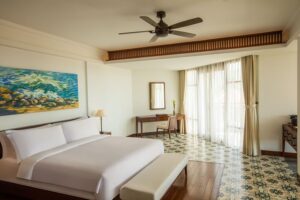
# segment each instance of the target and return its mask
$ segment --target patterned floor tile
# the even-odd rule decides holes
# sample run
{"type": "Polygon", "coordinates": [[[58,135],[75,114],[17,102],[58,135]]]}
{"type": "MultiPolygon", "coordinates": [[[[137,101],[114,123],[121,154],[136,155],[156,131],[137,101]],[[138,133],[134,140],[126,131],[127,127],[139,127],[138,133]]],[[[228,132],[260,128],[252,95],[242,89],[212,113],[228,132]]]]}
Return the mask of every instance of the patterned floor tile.
{"type": "MultiPolygon", "coordinates": [[[[296,174],[289,167],[282,157],[265,156],[255,157],[250,157],[242,154],[237,150],[232,149],[219,144],[213,143],[192,135],[185,135],[179,134],[177,138],[174,134],[170,140],[168,136],[159,135],[158,139],[161,139],[164,143],[166,153],[174,152],[187,154],[190,160],[195,160],[208,162],[221,163],[225,165],[218,198],[220,200],[235,200],[239,199],[244,200],[252,200],[256,199],[263,200],[275,200],[279,199],[292,200],[300,199],[300,185],[297,185],[296,174]]],[[[154,136],[146,136],[152,138],[157,138],[154,136]]]]}

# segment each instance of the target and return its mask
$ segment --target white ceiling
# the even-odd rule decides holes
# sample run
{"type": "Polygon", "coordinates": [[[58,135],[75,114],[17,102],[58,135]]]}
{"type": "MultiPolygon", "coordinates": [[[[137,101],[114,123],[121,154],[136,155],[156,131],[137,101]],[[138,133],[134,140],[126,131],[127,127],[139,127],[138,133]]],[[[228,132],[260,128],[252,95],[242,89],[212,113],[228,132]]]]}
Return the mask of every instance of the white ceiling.
{"type": "Polygon", "coordinates": [[[190,40],[176,36],[171,36],[167,38],[162,38],[158,42],[150,44],[148,42],[151,37],[150,33],[145,33],[129,35],[117,35],[121,32],[152,29],[152,27],[137,17],[145,14],[155,20],[155,11],[160,10],[164,10],[168,13],[165,21],[170,24],[198,16],[204,19],[203,23],[179,29],[198,34],[193,40],[199,40],[220,37],[285,29],[297,11],[300,5],[300,0],[0,0],[0,18],[35,29],[100,48],[106,50],[112,50],[153,45],[167,44],[177,42],[185,42],[190,40]]]}
{"type": "Polygon", "coordinates": [[[141,60],[132,61],[108,62],[107,64],[114,67],[118,67],[126,69],[137,70],[154,70],[158,69],[163,70],[180,70],[192,68],[202,66],[209,64],[221,62],[233,59],[242,57],[248,55],[281,55],[285,53],[297,53],[297,41],[295,40],[287,46],[278,46],[275,48],[269,48],[261,47],[260,49],[246,50],[243,51],[242,49],[232,52],[224,52],[220,51],[213,54],[199,55],[201,54],[195,55],[185,55],[180,57],[176,56],[169,58],[164,58],[160,57],[156,58],[141,60]]]}

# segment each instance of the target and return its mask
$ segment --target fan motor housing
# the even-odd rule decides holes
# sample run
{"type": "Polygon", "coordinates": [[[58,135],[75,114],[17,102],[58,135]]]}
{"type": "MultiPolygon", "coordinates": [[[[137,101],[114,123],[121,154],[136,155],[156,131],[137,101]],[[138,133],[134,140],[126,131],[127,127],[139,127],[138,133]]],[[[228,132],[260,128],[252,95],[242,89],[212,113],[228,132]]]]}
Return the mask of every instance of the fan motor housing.
{"type": "Polygon", "coordinates": [[[169,31],[168,25],[161,20],[160,21],[158,24],[160,26],[155,27],[155,32],[157,36],[162,37],[166,37],[168,35],[169,31]]]}
{"type": "Polygon", "coordinates": [[[165,11],[158,11],[157,13],[157,17],[161,19],[165,17],[166,15],[165,11]]]}

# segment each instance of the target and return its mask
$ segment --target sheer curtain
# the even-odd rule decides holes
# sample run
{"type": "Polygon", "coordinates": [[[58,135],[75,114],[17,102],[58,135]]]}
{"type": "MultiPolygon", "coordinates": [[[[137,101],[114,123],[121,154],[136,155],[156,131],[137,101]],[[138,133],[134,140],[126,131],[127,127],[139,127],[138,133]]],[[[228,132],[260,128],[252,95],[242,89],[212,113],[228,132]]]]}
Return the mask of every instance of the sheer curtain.
{"type": "Polygon", "coordinates": [[[186,85],[185,108],[187,123],[187,133],[197,135],[213,142],[222,143],[229,147],[238,148],[242,148],[245,109],[242,83],[241,60],[237,58],[237,60],[209,65],[186,71],[186,85]]]}

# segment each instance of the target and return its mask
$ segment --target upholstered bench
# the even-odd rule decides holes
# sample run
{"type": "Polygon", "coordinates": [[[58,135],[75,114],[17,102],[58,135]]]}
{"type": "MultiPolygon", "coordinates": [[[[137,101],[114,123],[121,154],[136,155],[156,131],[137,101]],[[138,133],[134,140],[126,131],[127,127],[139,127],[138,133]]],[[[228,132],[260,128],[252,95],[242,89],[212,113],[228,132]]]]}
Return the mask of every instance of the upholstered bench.
{"type": "Polygon", "coordinates": [[[185,167],[185,172],[187,177],[187,168],[188,158],[186,155],[174,153],[167,153],[162,155],[155,160],[125,184],[121,189],[120,194],[120,198],[123,200],[157,200],[161,199],[166,192],[181,172],[185,167]]]}

